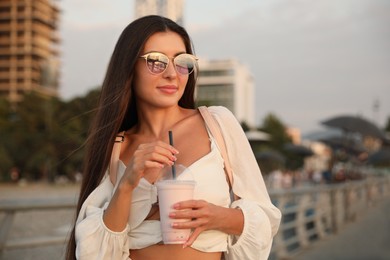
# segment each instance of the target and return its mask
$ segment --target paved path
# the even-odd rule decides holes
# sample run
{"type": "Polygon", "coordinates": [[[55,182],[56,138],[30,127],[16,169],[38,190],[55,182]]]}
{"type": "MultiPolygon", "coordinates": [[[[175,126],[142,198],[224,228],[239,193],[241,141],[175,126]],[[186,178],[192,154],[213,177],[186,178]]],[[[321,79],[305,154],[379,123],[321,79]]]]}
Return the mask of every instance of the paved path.
{"type": "MultiPolygon", "coordinates": [[[[74,209],[63,210],[35,211],[16,213],[12,227],[8,236],[8,240],[16,240],[19,238],[30,238],[36,236],[49,235],[68,234],[71,224],[74,218],[74,209]]],[[[0,200],[25,199],[39,200],[41,198],[61,199],[62,198],[77,198],[78,194],[79,186],[75,185],[48,185],[41,182],[36,184],[20,185],[10,185],[0,184],[0,200]]],[[[47,246],[32,247],[24,249],[14,249],[6,250],[0,256],[0,260],[65,260],[65,245],[51,245],[47,246]]],[[[4,216],[0,213],[0,224],[4,216]]]]}
{"type": "Polygon", "coordinates": [[[296,257],[297,260],[390,260],[390,198],[370,208],[365,214],[361,216],[353,223],[349,224],[341,230],[337,236],[332,235],[314,245],[310,248],[296,257]]]}

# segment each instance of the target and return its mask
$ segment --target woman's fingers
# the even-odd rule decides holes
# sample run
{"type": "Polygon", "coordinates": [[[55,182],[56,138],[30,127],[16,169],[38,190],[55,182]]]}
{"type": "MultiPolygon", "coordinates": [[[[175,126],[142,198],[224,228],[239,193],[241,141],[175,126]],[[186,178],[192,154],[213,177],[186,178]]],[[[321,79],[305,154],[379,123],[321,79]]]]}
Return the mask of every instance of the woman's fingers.
{"type": "Polygon", "coordinates": [[[203,200],[189,200],[174,204],[174,209],[177,209],[169,214],[169,216],[174,219],[188,219],[191,221],[181,222],[174,222],[173,225],[174,228],[183,229],[192,229],[194,230],[191,234],[188,240],[183,244],[183,248],[187,247],[192,245],[202,231],[212,228],[209,226],[211,218],[210,209],[211,204],[203,200]]]}
{"type": "Polygon", "coordinates": [[[172,146],[166,143],[161,141],[157,141],[157,142],[148,143],[139,145],[138,150],[154,151],[159,153],[164,154],[168,156],[171,156],[179,153],[179,151],[172,146]]]}
{"type": "Polygon", "coordinates": [[[209,203],[203,200],[190,200],[186,201],[180,202],[174,205],[174,209],[177,211],[170,212],[169,216],[173,219],[189,219],[192,221],[182,222],[174,222],[173,227],[182,229],[187,228],[195,228],[203,226],[207,229],[213,228],[212,224],[214,221],[217,210],[215,205],[209,203]]]}
{"type": "Polygon", "coordinates": [[[157,162],[161,164],[172,165],[176,160],[176,158],[174,154],[177,154],[177,150],[175,149],[171,146],[163,142],[158,141],[158,142],[140,145],[136,151],[135,152],[133,157],[138,158],[141,162],[146,161],[148,161],[157,162]]]}
{"type": "Polygon", "coordinates": [[[177,210],[188,209],[193,209],[202,208],[208,206],[209,203],[207,201],[203,200],[185,200],[187,201],[182,201],[177,203],[173,205],[173,208],[177,210]]]}
{"type": "Polygon", "coordinates": [[[130,162],[127,167],[126,171],[128,180],[132,186],[137,186],[140,179],[144,176],[145,172],[149,169],[156,168],[162,168],[166,165],[170,166],[173,165],[176,160],[175,154],[178,154],[178,152],[175,148],[168,144],[161,141],[149,143],[139,145],[134,153],[130,162]]]}
{"type": "Polygon", "coordinates": [[[183,248],[185,248],[192,245],[193,243],[197,238],[200,234],[200,233],[206,229],[203,228],[196,228],[191,234],[187,241],[183,244],[183,248]]]}
{"type": "Polygon", "coordinates": [[[164,164],[169,165],[173,165],[174,161],[176,161],[176,157],[173,155],[178,153],[178,151],[170,145],[160,141],[144,144],[139,145],[138,149],[134,152],[133,159],[139,167],[143,168],[144,167],[154,167],[158,164],[147,164],[147,162],[156,162],[160,164],[157,166],[163,166],[164,164]]]}

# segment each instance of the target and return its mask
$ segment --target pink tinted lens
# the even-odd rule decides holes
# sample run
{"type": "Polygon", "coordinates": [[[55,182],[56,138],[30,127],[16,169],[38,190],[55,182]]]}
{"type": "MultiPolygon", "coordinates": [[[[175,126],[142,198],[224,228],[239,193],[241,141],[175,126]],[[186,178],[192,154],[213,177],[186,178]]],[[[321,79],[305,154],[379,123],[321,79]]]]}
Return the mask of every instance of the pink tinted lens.
{"type": "Polygon", "coordinates": [[[186,75],[187,74],[191,74],[194,69],[196,61],[194,57],[192,55],[186,54],[180,54],[174,58],[174,61],[175,67],[178,73],[186,75]]]}
{"type": "Polygon", "coordinates": [[[146,59],[147,66],[150,72],[154,74],[159,74],[163,72],[164,72],[167,67],[168,63],[169,62],[168,57],[163,54],[157,53],[149,53],[146,59]]]}

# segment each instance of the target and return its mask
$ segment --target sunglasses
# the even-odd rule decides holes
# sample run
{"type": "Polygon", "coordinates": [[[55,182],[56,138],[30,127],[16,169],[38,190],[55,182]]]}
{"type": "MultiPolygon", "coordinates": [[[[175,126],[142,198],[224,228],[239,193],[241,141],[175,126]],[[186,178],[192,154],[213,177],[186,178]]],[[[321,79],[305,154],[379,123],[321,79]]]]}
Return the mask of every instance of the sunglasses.
{"type": "MultiPolygon", "coordinates": [[[[145,59],[147,67],[150,73],[155,74],[160,74],[164,72],[167,68],[169,64],[170,58],[163,53],[155,52],[151,52],[146,54],[139,57],[145,59]]],[[[191,74],[194,70],[195,66],[197,66],[197,57],[190,54],[184,53],[176,56],[172,59],[175,68],[177,72],[183,75],[187,75],[191,74]]]]}

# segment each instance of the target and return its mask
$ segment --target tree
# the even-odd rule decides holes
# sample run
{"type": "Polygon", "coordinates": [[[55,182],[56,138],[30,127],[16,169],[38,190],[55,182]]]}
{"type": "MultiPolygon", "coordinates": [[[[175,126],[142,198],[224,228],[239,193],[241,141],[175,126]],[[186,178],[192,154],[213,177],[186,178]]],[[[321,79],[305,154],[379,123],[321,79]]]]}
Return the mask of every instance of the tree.
{"type": "Polygon", "coordinates": [[[250,126],[245,122],[247,121],[243,121],[241,122],[240,123],[240,124],[244,132],[246,132],[250,130],[250,126]]]}
{"type": "Polygon", "coordinates": [[[390,134],[390,115],[387,120],[386,126],[385,126],[384,130],[385,132],[389,132],[390,134]]]}
{"type": "Polygon", "coordinates": [[[268,142],[268,146],[277,151],[282,152],[283,152],[283,148],[286,143],[290,143],[291,142],[291,138],[287,135],[286,130],[286,128],[282,121],[275,115],[271,113],[267,115],[263,121],[262,125],[259,130],[263,131],[269,134],[271,137],[270,141],[268,142]]]}
{"type": "Polygon", "coordinates": [[[0,180],[9,180],[9,174],[10,170],[14,164],[12,156],[6,146],[10,139],[9,133],[11,128],[12,128],[10,123],[13,116],[10,109],[10,103],[4,98],[0,98],[0,180]]]}
{"type": "Polygon", "coordinates": [[[54,131],[57,133],[55,143],[59,144],[62,148],[59,156],[60,158],[58,165],[58,174],[65,175],[72,179],[75,173],[82,171],[82,164],[84,156],[84,145],[92,119],[94,112],[100,93],[99,89],[94,89],[88,93],[83,97],[77,97],[67,102],[61,102],[56,119],[56,124],[58,128],[54,131]]]}
{"type": "MultiPolygon", "coordinates": [[[[1,123],[5,126],[3,129],[1,142],[6,154],[8,155],[14,167],[18,168],[27,177],[35,179],[45,177],[51,171],[49,162],[55,157],[53,144],[50,142],[51,118],[51,98],[45,98],[34,93],[30,93],[25,95],[22,101],[12,108],[9,103],[6,109],[3,105],[0,109],[7,119],[1,123]]],[[[7,102],[3,100],[2,103],[7,102]]]]}
{"type": "Polygon", "coordinates": [[[262,151],[277,151],[285,157],[285,167],[293,170],[298,169],[302,167],[304,163],[304,157],[290,152],[285,149],[286,145],[292,142],[291,138],[286,131],[286,127],[282,121],[274,114],[270,113],[265,118],[262,125],[259,130],[263,131],[269,134],[271,137],[270,141],[262,147],[262,151]]]}
{"type": "Polygon", "coordinates": [[[43,97],[38,94],[33,92],[25,95],[22,101],[12,108],[5,98],[0,99],[0,171],[3,180],[9,179],[9,173],[12,169],[16,169],[20,172],[22,177],[32,180],[39,180],[43,178],[48,180],[53,181],[57,175],[64,175],[71,176],[77,171],[81,171],[82,163],[84,155],[83,145],[87,137],[87,134],[99,94],[99,90],[93,90],[83,97],[78,97],[66,102],[56,98],[43,97]]]}

